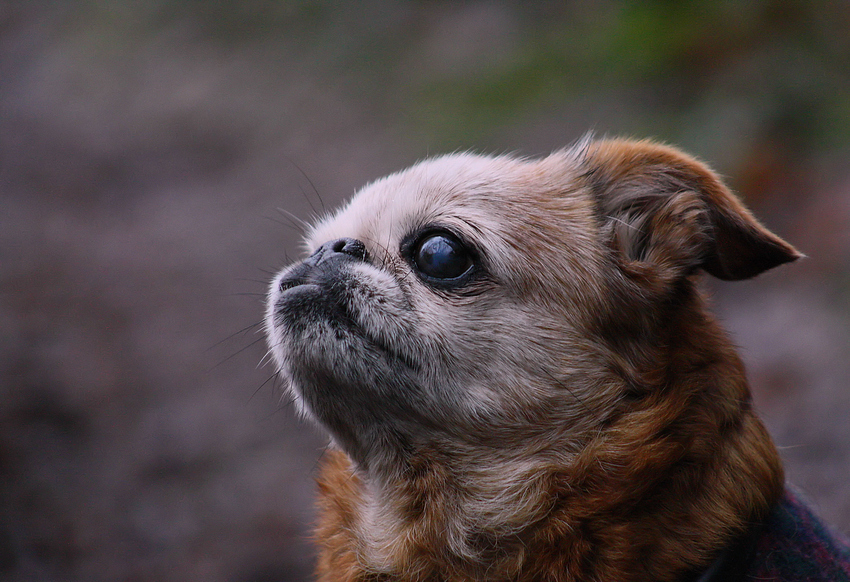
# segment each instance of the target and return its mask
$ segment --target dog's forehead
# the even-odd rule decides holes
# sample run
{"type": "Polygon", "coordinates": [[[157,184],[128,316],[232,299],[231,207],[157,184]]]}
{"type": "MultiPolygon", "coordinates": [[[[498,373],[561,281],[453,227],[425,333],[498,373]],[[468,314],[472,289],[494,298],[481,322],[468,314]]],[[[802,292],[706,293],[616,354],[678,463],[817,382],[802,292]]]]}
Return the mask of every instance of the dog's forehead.
{"type": "Polygon", "coordinates": [[[453,227],[485,244],[499,244],[511,230],[525,229],[530,215],[551,216],[552,192],[570,190],[564,185],[576,175],[564,160],[547,159],[533,162],[505,156],[489,157],[472,154],[453,154],[421,162],[412,167],[381,179],[363,188],[338,212],[316,225],[307,238],[308,247],[313,249],[330,240],[347,237],[363,241],[369,248],[386,249],[420,229],[435,226],[453,227]]]}

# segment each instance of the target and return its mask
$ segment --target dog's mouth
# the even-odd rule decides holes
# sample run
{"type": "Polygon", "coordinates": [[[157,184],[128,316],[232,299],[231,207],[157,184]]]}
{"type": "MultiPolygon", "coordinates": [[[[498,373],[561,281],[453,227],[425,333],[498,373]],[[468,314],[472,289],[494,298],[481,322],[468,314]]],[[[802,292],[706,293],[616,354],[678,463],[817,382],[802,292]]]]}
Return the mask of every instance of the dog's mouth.
{"type": "Polygon", "coordinates": [[[290,290],[304,287],[320,289],[320,284],[322,279],[328,279],[334,277],[335,273],[328,273],[322,278],[322,271],[326,271],[326,269],[320,270],[314,266],[305,262],[297,265],[291,268],[276,281],[277,293],[281,296],[290,290]]]}
{"type": "Polygon", "coordinates": [[[316,282],[301,281],[297,282],[290,281],[279,286],[274,302],[275,308],[275,325],[285,325],[295,317],[298,311],[315,312],[316,302],[320,300],[323,294],[322,285],[316,282]],[[305,310],[305,305],[313,304],[311,308],[305,310]]]}
{"type": "Polygon", "coordinates": [[[326,268],[313,266],[307,263],[296,265],[276,281],[276,293],[272,299],[275,326],[294,336],[314,325],[330,325],[335,330],[338,343],[344,335],[349,341],[356,340],[413,371],[418,371],[422,366],[413,355],[406,353],[369,326],[360,323],[361,315],[353,307],[349,295],[350,289],[359,285],[347,271],[344,261],[326,268]]]}
{"type": "Polygon", "coordinates": [[[284,278],[280,280],[278,287],[278,291],[281,295],[292,289],[305,286],[318,289],[319,288],[318,284],[314,283],[310,283],[306,281],[298,279],[292,279],[284,278]]]}
{"type": "Polygon", "coordinates": [[[321,324],[332,324],[335,329],[345,329],[357,336],[357,327],[343,292],[338,289],[342,284],[324,276],[315,275],[309,276],[287,276],[281,278],[277,285],[277,290],[273,299],[273,324],[289,335],[296,337],[309,328],[321,324]]]}

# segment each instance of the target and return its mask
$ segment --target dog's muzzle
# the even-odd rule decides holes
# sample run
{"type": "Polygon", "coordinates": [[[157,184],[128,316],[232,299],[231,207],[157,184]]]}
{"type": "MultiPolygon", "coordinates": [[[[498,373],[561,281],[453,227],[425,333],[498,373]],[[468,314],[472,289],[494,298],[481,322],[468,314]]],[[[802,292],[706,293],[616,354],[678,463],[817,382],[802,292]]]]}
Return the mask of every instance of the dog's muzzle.
{"type": "Polygon", "coordinates": [[[367,261],[367,252],[365,246],[361,241],[349,238],[342,238],[327,242],[322,245],[308,258],[285,273],[278,281],[278,291],[283,293],[295,287],[307,284],[315,284],[327,279],[328,274],[338,271],[341,263],[354,260],[359,261],[367,261]]]}

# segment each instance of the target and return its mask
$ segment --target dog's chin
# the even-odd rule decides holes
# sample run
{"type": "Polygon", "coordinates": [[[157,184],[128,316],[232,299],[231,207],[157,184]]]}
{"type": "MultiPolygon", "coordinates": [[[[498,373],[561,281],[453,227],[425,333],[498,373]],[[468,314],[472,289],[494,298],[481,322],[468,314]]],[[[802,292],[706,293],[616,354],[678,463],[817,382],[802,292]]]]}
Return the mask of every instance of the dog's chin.
{"type": "Polygon", "coordinates": [[[334,442],[362,467],[374,466],[378,460],[405,454],[416,434],[431,424],[423,414],[428,408],[422,397],[423,391],[419,385],[417,366],[410,354],[402,354],[381,337],[380,330],[368,329],[360,321],[364,316],[339,289],[340,283],[338,279],[333,284],[305,283],[277,290],[271,296],[267,326],[273,339],[272,352],[298,408],[308,417],[328,431],[334,442]]]}

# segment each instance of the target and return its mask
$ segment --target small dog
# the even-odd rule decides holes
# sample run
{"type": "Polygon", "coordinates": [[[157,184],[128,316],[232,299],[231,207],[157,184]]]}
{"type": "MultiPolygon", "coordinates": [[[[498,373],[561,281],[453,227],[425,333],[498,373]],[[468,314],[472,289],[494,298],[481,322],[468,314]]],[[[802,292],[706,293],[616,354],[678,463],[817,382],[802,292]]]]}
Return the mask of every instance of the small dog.
{"type": "Polygon", "coordinates": [[[314,227],[307,238],[308,258],[283,270],[272,283],[268,301],[267,334],[271,352],[300,410],[329,432],[334,443],[320,474],[319,579],[323,581],[537,581],[850,580],[850,548],[824,530],[785,483],[776,448],[754,412],[742,362],[707,308],[696,283],[701,271],[728,281],[748,278],[802,256],[791,246],[764,228],[707,167],[675,149],[647,142],[589,139],[539,160],[457,154],[429,160],[367,186],[347,206],[314,227]]]}

